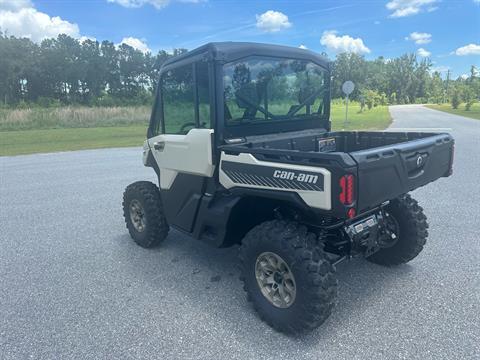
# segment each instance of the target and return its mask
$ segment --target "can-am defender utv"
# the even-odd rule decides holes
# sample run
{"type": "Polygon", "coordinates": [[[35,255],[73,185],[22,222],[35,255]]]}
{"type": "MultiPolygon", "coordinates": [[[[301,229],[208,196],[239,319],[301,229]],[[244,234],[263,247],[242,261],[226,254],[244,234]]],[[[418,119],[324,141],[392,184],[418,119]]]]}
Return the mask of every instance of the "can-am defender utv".
{"type": "Polygon", "coordinates": [[[421,252],[426,241],[428,224],[422,209],[407,192],[451,174],[454,142],[450,135],[418,132],[331,132],[330,116],[330,73],[328,60],[308,50],[274,45],[226,42],[209,44],[166,61],[160,72],[160,79],[143,153],[143,164],[154,169],[159,179],[159,186],[143,181],[129,185],[124,194],[123,207],[127,227],[134,241],[146,248],[157,245],[165,239],[171,227],[218,247],[240,244],[241,277],[248,296],[263,320],[280,331],[297,333],[318,327],[332,312],[337,291],[334,263],[359,254],[374,263],[388,266],[409,262],[421,252]]]}

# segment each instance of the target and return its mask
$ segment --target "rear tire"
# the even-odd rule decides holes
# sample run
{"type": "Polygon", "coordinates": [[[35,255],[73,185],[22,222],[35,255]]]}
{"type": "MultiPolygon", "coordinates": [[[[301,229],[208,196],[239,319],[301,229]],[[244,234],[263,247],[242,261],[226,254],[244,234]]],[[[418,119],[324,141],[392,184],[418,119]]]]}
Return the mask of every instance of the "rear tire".
{"type": "Polygon", "coordinates": [[[123,210],[126,226],[133,240],[140,246],[146,248],[150,248],[158,245],[168,236],[169,226],[165,217],[158,187],[153,183],[145,181],[141,181],[128,185],[123,196],[123,210]]]}
{"type": "Polygon", "coordinates": [[[422,251],[428,236],[428,230],[427,217],[424,215],[422,207],[410,195],[406,194],[390,202],[390,203],[384,210],[393,217],[398,224],[398,240],[393,246],[381,249],[367,258],[368,261],[381,265],[390,266],[406,263],[412,260],[422,251]]]}
{"type": "Polygon", "coordinates": [[[308,232],[306,227],[293,222],[278,220],[263,222],[249,231],[243,240],[240,250],[240,257],[242,277],[248,300],[252,302],[261,319],[278,331],[289,333],[301,333],[312,330],[321,325],[332,312],[337,292],[337,281],[334,274],[335,270],[333,266],[327,259],[323,249],[323,243],[317,239],[315,234],[308,232]],[[265,274],[257,269],[263,260],[267,264],[267,268],[275,269],[275,264],[280,264],[275,271],[267,270],[265,274]],[[272,268],[270,260],[274,263],[272,268]],[[278,289],[281,285],[283,290],[278,289]]]}

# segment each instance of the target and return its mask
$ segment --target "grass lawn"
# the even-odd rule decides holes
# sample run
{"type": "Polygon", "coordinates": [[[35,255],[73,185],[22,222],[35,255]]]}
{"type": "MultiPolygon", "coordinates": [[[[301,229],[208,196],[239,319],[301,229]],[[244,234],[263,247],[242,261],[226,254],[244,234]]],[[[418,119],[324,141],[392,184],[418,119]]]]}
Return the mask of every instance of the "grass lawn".
{"type": "Polygon", "coordinates": [[[438,110],[462,116],[480,120],[480,102],[479,104],[478,102],[473,104],[470,110],[468,111],[465,110],[465,104],[461,104],[458,108],[459,109],[452,109],[451,104],[447,104],[435,105],[437,104],[425,105],[428,107],[432,109],[438,110]]]}
{"type": "MultiPolygon", "coordinates": [[[[73,128],[71,123],[67,128],[18,130],[0,131],[0,156],[50,152],[113,147],[141,146],[146,136],[147,124],[124,126],[90,127],[73,128]]],[[[387,106],[378,107],[359,113],[360,106],[353,102],[349,107],[349,123],[345,129],[350,130],[356,129],[360,130],[373,129],[379,130],[384,129],[390,124],[391,120],[387,106]]],[[[345,108],[343,104],[337,103],[332,105],[331,114],[333,130],[342,130],[345,113],[345,108]]]]}
{"type": "Polygon", "coordinates": [[[136,146],[141,146],[146,136],[146,126],[128,126],[125,127],[74,128],[38,130],[5,131],[0,133],[0,156],[39,153],[74,150],[115,147],[136,146]]]}
{"type": "Polygon", "coordinates": [[[346,127],[344,127],[345,113],[345,105],[337,103],[332,105],[331,110],[332,130],[382,130],[388,127],[391,122],[391,117],[387,106],[380,106],[374,107],[370,110],[366,110],[360,113],[360,105],[357,103],[349,103],[348,118],[348,123],[346,127]]]}

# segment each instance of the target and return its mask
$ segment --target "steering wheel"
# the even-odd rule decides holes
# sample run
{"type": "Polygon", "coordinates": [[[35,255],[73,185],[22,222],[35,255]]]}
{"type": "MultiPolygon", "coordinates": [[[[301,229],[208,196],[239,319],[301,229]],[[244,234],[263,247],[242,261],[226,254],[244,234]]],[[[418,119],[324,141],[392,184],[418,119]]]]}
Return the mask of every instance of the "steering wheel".
{"type": "Polygon", "coordinates": [[[183,124],[178,132],[180,134],[184,134],[185,129],[189,127],[195,127],[196,123],[194,122],[190,122],[183,124]]]}

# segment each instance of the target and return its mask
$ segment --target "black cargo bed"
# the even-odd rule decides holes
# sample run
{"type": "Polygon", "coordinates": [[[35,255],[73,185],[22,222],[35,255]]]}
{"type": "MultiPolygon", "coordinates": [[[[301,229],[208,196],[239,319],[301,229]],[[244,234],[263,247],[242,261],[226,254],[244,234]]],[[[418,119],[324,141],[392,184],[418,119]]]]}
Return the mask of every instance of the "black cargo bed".
{"type": "Polygon", "coordinates": [[[390,200],[435,180],[450,174],[454,142],[452,137],[446,133],[410,132],[329,132],[320,129],[312,130],[247,137],[234,144],[221,146],[221,150],[231,153],[251,153],[260,160],[325,167],[332,172],[332,211],[337,213],[338,208],[334,197],[338,189],[336,180],[346,172],[356,174],[357,211],[360,213],[380,205],[384,202],[390,200]],[[334,145],[323,147],[324,139],[335,139],[334,145]]]}

